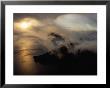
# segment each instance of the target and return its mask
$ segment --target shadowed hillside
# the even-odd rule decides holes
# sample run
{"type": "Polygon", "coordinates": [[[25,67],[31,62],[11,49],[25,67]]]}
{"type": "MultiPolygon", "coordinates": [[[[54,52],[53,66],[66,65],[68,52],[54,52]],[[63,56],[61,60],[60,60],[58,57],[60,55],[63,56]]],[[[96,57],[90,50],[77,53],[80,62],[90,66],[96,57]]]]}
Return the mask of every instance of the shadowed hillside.
{"type": "MultiPolygon", "coordinates": [[[[42,55],[37,56],[33,56],[35,62],[38,63],[42,64],[43,65],[48,66],[49,71],[48,74],[60,74],[67,75],[65,74],[71,75],[75,74],[76,75],[84,75],[95,74],[93,75],[97,74],[97,54],[91,51],[87,50],[82,51],[78,50],[75,54],[73,53],[69,53],[67,47],[65,46],[61,46],[63,47],[58,48],[58,50],[54,50],[50,52],[48,52],[42,55]],[[52,69],[57,69],[54,71],[50,69],[52,69]]],[[[72,43],[71,44],[72,46],[72,43]]]]}

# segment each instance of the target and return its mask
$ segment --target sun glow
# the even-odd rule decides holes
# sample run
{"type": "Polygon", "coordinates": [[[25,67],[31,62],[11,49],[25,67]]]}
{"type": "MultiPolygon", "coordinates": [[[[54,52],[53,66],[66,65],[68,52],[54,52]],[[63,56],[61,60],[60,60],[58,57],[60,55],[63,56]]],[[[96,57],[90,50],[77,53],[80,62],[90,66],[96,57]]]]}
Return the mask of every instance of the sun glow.
{"type": "Polygon", "coordinates": [[[20,26],[21,29],[27,29],[31,27],[31,23],[27,22],[21,22],[19,26],[20,26]]]}
{"type": "Polygon", "coordinates": [[[14,29],[16,29],[19,30],[17,29],[24,30],[29,30],[35,27],[41,26],[41,21],[40,23],[37,19],[31,18],[24,18],[20,20],[19,21],[14,23],[14,29]]]}

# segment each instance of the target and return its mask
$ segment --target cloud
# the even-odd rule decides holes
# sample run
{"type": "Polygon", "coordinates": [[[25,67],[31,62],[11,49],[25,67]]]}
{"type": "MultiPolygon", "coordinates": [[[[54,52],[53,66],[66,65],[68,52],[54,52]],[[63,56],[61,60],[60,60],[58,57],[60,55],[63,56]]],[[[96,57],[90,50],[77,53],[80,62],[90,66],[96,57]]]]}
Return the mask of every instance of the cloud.
{"type": "Polygon", "coordinates": [[[55,21],[54,21],[56,25],[64,29],[76,31],[87,31],[96,30],[96,20],[93,19],[96,19],[96,14],[93,16],[95,17],[85,14],[86,15],[82,14],[84,15],[80,14],[67,14],[65,15],[61,15],[56,18],[55,21]]]}

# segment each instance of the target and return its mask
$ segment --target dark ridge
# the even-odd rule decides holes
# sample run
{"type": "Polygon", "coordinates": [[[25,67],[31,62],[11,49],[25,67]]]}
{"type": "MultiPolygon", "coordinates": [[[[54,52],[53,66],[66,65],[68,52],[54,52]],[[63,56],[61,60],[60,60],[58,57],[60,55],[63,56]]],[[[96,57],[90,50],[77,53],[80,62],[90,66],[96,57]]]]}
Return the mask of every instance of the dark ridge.
{"type": "Polygon", "coordinates": [[[55,33],[50,33],[49,36],[53,36],[57,38],[62,38],[62,39],[64,38],[60,35],[55,33]]]}
{"type": "Polygon", "coordinates": [[[61,74],[65,75],[69,74],[70,75],[74,74],[79,75],[87,75],[92,74],[96,75],[97,73],[97,53],[87,50],[83,51],[77,50],[79,51],[75,54],[71,53],[69,53],[67,47],[63,46],[59,48],[57,53],[57,51],[52,51],[55,53],[49,52],[48,52],[42,55],[38,56],[33,56],[35,62],[45,66],[49,66],[50,69],[51,69],[55,68],[58,70],[54,72],[51,72],[51,70],[49,70],[49,73],[47,74],[53,74],[57,75],[56,74],[60,75],[61,74]],[[63,56],[61,57],[60,57],[56,54],[60,53],[63,56]]]}
{"type": "Polygon", "coordinates": [[[73,53],[69,53],[67,48],[64,46],[63,46],[59,48],[58,52],[53,50],[53,51],[45,53],[45,54],[37,56],[33,56],[35,62],[38,62],[43,64],[44,63],[50,64],[59,62],[60,61],[67,60],[67,61],[71,59],[74,61],[75,59],[80,60],[84,61],[83,60],[89,61],[88,60],[90,61],[95,59],[93,58],[97,56],[96,53],[88,50],[83,50],[85,51],[77,50],[79,51],[75,54],[73,53]],[[59,53],[63,56],[60,58],[56,55],[59,53]],[[54,53],[51,53],[52,52],[54,53]]]}

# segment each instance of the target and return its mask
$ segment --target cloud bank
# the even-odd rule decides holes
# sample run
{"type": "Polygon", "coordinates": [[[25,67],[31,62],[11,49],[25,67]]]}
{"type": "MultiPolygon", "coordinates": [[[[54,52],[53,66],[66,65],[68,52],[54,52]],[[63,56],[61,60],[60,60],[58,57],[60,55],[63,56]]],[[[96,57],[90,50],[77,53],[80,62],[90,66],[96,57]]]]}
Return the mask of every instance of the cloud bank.
{"type": "Polygon", "coordinates": [[[55,19],[55,23],[60,27],[64,29],[76,31],[89,31],[96,30],[96,22],[92,19],[86,15],[76,14],[68,14],[59,16],[55,19]]]}

